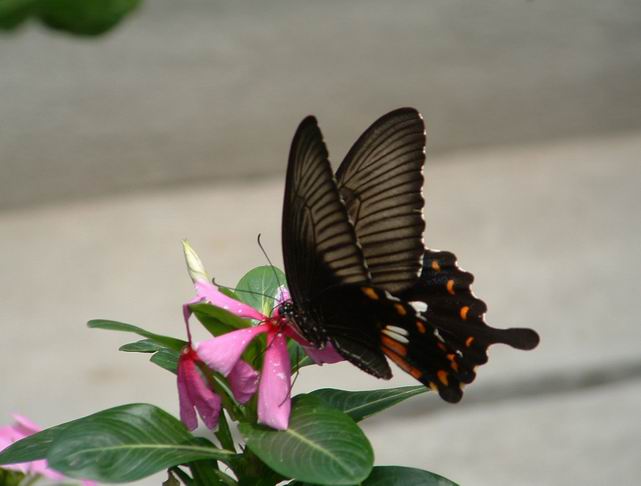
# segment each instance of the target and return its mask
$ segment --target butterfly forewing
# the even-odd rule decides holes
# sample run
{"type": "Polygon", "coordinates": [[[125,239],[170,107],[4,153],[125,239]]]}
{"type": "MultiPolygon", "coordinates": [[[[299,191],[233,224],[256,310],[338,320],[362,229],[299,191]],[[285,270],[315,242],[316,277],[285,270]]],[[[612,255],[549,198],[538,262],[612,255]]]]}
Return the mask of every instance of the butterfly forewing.
{"type": "Polygon", "coordinates": [[[424,250],[422,237],[425,225],[422,215],[424,200],[422,196],[423,177],[422,172],[425,156],[425,128],[420,114],[412,108],[401,108],[385,115],[373,123],[361,136],[350,150],[338,170],[336,176],[339,189],[344,199],[374,285],[396,294],[414,284],[420,272],[422,255],[424,250]]]}
{"type": "MultiPolygon", "coordinates": [[[[361,284],[369,282],[361,250],[357,244],[353,226],[349,221],[346,209],[340,197],[328,158],[328,154],[315,118],[307,117],[299,126],[292,143],[288,165],[283,212],[282,241],[286,276],[294,303],[303,311],[307,310],[308,302],[325,289],[339,284],[361,284]]],[[[325,333],[321,326],[309,316],[305,316],[309,325],[299,323],[300,330],[306,338],[316,344],[322,344],[325,333]]]]}

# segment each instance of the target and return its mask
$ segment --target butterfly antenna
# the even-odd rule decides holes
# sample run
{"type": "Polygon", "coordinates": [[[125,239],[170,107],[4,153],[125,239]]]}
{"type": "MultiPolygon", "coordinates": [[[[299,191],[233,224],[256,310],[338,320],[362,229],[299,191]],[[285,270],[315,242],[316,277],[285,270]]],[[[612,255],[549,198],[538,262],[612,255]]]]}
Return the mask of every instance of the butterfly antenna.
{"type": "Polygon", "coordinates": [[[260,296],[274,300],[275,298],[276,297],[272,296],[255,291],[250,290],[246,289],[241,289],[228,286],[220,284],[215,281],[215,279],[212,279],[212,283],[217,286],[217,287],[236,292],[241,292],[260,296]]]}
{"type": "Polygon", "coordinates": [[[279,288],[283,286],[283,284],[281,284],[280,280],[273,264],[270,259],[261,242],[261,234],[260,232],[257,236],[257,241],[258,245],[273,271],[276,282],[279,284],[279,288]]]}

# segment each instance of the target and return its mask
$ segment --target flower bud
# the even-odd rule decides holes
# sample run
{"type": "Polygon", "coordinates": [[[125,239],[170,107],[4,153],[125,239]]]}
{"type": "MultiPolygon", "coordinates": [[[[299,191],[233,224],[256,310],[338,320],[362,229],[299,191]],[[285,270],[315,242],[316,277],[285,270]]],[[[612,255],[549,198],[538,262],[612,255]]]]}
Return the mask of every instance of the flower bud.
{"type": "Polygon", "coordinates": [[[210,282],[210,279],[199,256],[191,246],[187,240],[182,240],[184,255],[190,277],[194,283],[199,282],[210,282]]]}

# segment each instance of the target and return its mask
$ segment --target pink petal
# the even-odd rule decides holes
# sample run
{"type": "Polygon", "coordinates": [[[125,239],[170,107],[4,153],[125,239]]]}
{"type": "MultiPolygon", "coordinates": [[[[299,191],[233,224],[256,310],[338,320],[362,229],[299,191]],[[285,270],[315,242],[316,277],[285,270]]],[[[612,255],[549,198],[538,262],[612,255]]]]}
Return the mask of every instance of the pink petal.
{"type": "Polygon", "coordinates": [[[266,332],[270,325],[264,324],[259,326],[236,330],[220,336],[195,344],[194,348],[201,360],[205,362],[210,368],[226,376],[229,374],[240,358],[245,349],[252,339],[259,334],[266,332]]]}
{"type": "Polygon", "coordinates": [[[216,286],[207,281],[198,281],[194,283],[198,297],[216,306],[224,309],[239,317],[253,319],[262,321],[268,318],[252,307],[248,305],[229,297],[218,290],[216,286]]]}
{"type": "Polygon", "coordinates": [[[286,301],[291,300],[291,297],[288,288],[285,286],[280,286],[277,291],[276,294],[276,300],[277,304],[281,304],[286,301]]]}
{"type": "Polygon", "coordinates": [[[197,426],[197,419],[195,409],[195,405],[191,395],[189,387],[191,382],[189,375],[196,371],[194,362],[188,355],[183,352],[179,359],[177,374],[177,380],[180,416],[181,420],[189,430],[195,430],[197,426]]]}
{"type": "Polygon", "coordinates": [[[28,436],[41,431],[43,429],[25,417],[17,414],[13,414],[12,416],[16,423],[15,428],[18,432],[19,431],[25,435],[23,436],[28,436]]]}
{"type": "Polygon", "coordinates": [[[288,426],[291,404],[290,394],[291,390],[291,369],[286,339],[283,333],[271,331],[268,335],[267,342],[268,346],[265,352],[263,368],[259,385],[258,406],[258,422],[279,430],[285,430],[288,426]]]}
{"type": "MultiPolygon", "coordinates": [[[[12,426],[7,426],[0,428],[0,451],[17,441],[42,430],[41,428],[22,415],[12,415],[16,423],[12,426]]],[[[4,468],[22,472],[26,474],[38,474],[53,479],[59,480],[64,479],[64,476],[48,467],[46,460],[40,460],[16,464],[6,465],[1,466],[4,468]]]]}
{"type": "Polygon", "coordinates": [[[319,365],[336,363],[345,360],[336,350],[332,344],[328,342],[323,349],[319,349],[313,346],[304,338],[302,336],[294,325],[288,323],[284,328],[284,332],[286,336],[294,340],[305,349],[306,354],[319,365]]]}
{"type": "Polygon", "coordinates": [[[221,398],[212,391],[205,382],[199,370],[195,361],[197,357],[193,350],[188,348],[183,353],[180,358],[178,369],[178,385],[181,421],[187,426],[189,430],[194,430],[197,426],[196,409],[206,426],[211,429],[215,427],[218,421],[221,407],[221,398]]]}
{"type": "Polygon", "coordinates": [[[215,428],[218,422],[222,404],[221,398],[211,390],[199,375],[197,379],[194,382],[194,392],[192,396],[194,396],[195,406],[199,414],[206,426],[210,429],[215,428]]]}
{"type": "Polygon", "coordinates": [[[14,442],[21,439],[27,435],[20,432],[13,426],[5,426],[0,429],[0,451],[7,447],[14,442]]]}
{"type": "Polygon", "coordinates": [[[241,359],[240,359],[232,369],[228,377],[233,395],[240,404],[246,403],[254,394],[258,387],[258,382],[259,374],[253,367],[241,359]]]}
{"type": "Polygon", "coordinates": [[[306,345],[302,345],[306,353],[317,365],[337,363],[345,359],[339,354],[331,343],[327,343],[327,345],[323,349],[319,349],[312,346],[306,345]]]}
{"type": "Polygon", "coordinates": [[[183,306],[183,315],[185,323],[188,324],[189,319],[192,314],[192,312],[189,306],[192,304],[199,303],[203,301],[200,297],[196,297],[185,304],[183,306]]]}
{"type": "Polygon", "coordinates": [[[28,463],[29,467],[29,473],[34,474],[39,474],[47,478],[56,480],[60,480],[65,479],[63,475],[54,470],[49,468],[47,461],[43,459],[44,460],[39,460],[28,463]]]}

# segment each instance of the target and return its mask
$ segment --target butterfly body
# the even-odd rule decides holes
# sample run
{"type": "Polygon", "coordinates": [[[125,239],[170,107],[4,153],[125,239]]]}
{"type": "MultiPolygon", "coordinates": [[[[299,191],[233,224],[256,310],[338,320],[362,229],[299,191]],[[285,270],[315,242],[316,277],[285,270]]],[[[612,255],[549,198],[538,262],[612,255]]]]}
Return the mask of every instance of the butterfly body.
{"type": "Polygon", "coordinates": [[[471,293],[472,275],[459,269],[452,253],[425,249],[423,242],[424,221],[421,214],[424,203],[422,194],[425,133],[422,117],[413,108],[401,108],[381,117],[357,140],[334,176],[318,125],[313,117],[307,117],[300,125],[293,140],[288,165],[283,213],[283,248],[286,274],[292,301],[280,311],[310,343],[321,348],[330,342],[344,358],[376,377],[389,379],[392,375],[387,358],[449,402],[458,402],[462,396],[462,385],[472,382],[475,376],[474,368],[487,361],[487,346],[500,342],[522,349],[530,349],[538,344],[538,334],[528,329],[497,329],[489,327],[483,320],[486,305],[471,293]]]}

